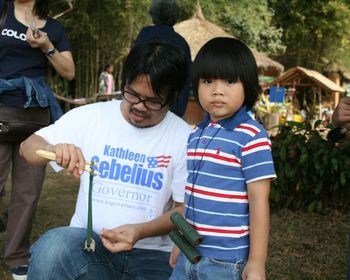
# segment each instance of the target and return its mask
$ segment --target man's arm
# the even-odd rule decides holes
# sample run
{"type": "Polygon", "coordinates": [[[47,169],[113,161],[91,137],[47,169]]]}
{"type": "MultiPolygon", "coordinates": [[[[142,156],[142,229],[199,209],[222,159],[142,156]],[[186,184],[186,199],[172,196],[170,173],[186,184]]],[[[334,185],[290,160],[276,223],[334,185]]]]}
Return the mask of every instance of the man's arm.
{"type": "Polygon", "coordinates": [[[248,261],[243,272],[243,279],[250,279],[265,280],[265,266],[268,250],[269,228],[270,219],[269,210],[269,201],[270,179],[264,179],[266,180],[261,180],[248,184],[248,195],[250,218],[250,247],[248,261]]]}
{"type": "Polygon", "coordinates": [[[36,165],[43,165],[50,161],[43,158],[36,154],[37,149],[41,149],[52,152],[56,153],[56,163],[66,169],[70,173],[72,173],[75,177],[79,177],[84,172],[85,162],[84,157],[80,148],[72,144],[68,144],[62,143],[63,144],[52,145],[40,136],[34,134],[21,143],[20,150],[20,155],[24,157],[29,163],[36,165]]]}
{"type": "Polygon", "coordinates": [[[36,150],[40,149],[55,152],[51,150],[51,145],[43,138],[37,135],[33,134],[23,142],[21,143],[20,148],[20,155],[25,158],[28,162],[34,165],[45,165],[50,160],[40,157],[40,156],[36,154],[36,150]]]}
{"type": "Polygon", "coordinates": [[[167,234],[175,227],[172,223],[170,219],[171,214],[176,211],[182,214],[183,210],[183,203],[176,203],[175,207],[170,210],[166,213],[159,217],[151,221],[145,223],[135,224],[129,224],[118,227],[110,230],[104,228],[100,233],[102,241],[104,245],[109,251],[114,253],[118,252],[131,250],[136,242],[140,240],[148,237],[159,236],[167,234]]]}

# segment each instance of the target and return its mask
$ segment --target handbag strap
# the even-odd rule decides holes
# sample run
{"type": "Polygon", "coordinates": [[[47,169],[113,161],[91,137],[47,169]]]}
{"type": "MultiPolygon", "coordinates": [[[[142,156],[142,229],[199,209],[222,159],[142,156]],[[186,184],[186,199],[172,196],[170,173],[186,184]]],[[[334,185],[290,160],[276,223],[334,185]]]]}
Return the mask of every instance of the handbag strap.
{"type": "Polygon", "coordinates": [[[8,5],[7,0],[4,0],[4,3],[2,8],[2,12],[0,18],[0,32],[1,32],[5,24],[7,16],[8,9],[8,5]]]}

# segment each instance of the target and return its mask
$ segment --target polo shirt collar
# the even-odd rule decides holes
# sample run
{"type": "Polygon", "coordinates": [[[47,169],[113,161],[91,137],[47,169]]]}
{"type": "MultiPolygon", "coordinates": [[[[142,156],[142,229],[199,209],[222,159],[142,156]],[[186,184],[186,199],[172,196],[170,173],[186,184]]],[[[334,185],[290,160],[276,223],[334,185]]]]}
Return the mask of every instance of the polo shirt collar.
{"type": "MultiPolygon", "coordinates": [[[[238,110],[235,114],[228,118],[215,122],[219,124],[223,127],[229,130],[233,130],[234,129],[239,125],[251,119],[252,118],[248,115],[246,106],[242,106],[239,111],[238,110]]],[[[211,123],[215,123],[211,121],[210,116],[211,115],[207,114],[204,121],[197,126],[202,129],[203,129],[209,125],[211,123]]]]}

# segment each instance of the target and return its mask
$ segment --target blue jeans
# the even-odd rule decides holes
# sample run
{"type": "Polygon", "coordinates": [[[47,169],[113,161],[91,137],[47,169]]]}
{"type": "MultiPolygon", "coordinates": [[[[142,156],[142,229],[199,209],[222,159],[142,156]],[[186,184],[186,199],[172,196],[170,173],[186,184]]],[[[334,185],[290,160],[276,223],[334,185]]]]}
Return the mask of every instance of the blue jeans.
{"type": "Polygon", "coordinates": [[[31,248],[31,256],[29,263],[28,280],[94,280],[98,279],[105,280],[113,280],[117,279],[126,280],[159,280],[168,279],[172,270],[169,264],[170,253],[156,250],[133,249],[127,252],[113,253],[104,248],[99,236],[95,233],[93,237],[96,242],[96,248],[94,252],[87,252],[83,249],[86,236],[86,229],[69,227],[63,227],[50,230],[43,235],[31,248]]]}
{"type": "Polygon", "coordinates": [[[202,257],[199,263],[193,264],[187,260],[187,259],[181,252],[180,254],[177,263],[169,280],[206,280],[219,279],[242,280],[242,275],[243,269],[246,263],[246,260],[240,260],[235,262],[231,262],[221,261],[211,258],[202,257]]]}

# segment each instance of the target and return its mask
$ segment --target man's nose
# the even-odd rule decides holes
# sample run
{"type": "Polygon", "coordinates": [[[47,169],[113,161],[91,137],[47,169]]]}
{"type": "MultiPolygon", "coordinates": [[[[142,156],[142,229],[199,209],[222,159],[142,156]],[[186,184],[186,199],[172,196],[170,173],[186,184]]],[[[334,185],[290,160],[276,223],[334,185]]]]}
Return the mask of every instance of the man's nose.
{"type": "Polygon", "coordinates": [[[138,102],[140,103],[134,104],[134,108],[135,108],[140,111],[147,111],[148,109],[145,105],[143,101],[138,102]]]}

